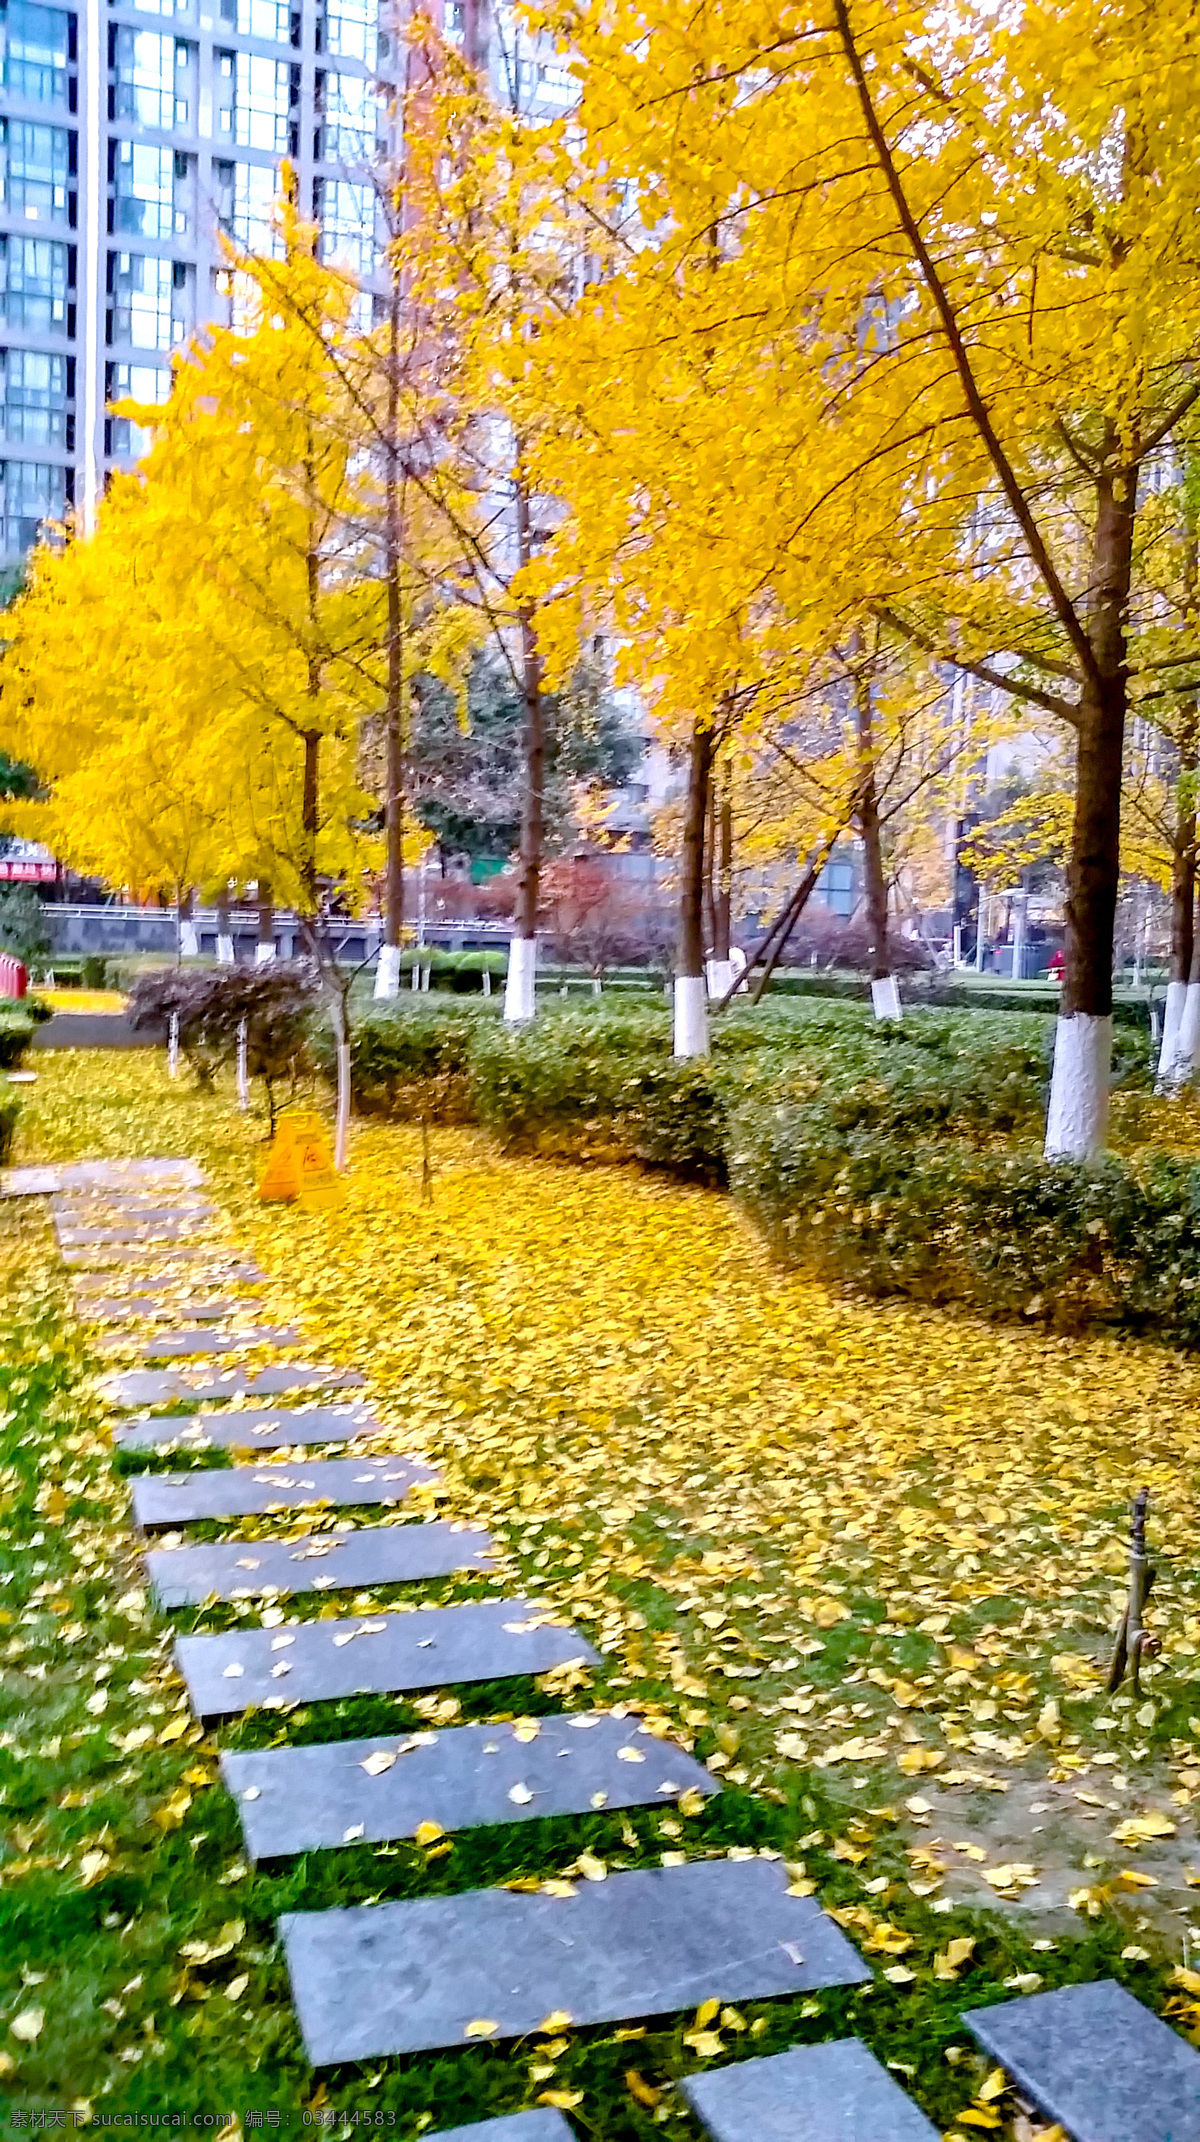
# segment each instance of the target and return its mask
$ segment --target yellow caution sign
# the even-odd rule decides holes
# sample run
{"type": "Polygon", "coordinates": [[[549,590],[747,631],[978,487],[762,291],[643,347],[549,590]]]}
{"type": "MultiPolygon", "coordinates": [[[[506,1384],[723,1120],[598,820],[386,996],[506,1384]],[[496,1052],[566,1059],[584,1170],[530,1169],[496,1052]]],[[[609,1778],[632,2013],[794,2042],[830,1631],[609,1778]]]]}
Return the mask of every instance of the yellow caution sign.
{"type": "Polygon", "coordinates": [[[303,1210],[313,1211],[333,1208],[341,1203],[345,1192],[335,1169],[324,1120],[314,1111],[292,1110],[279,1116],[275,1135],[257,1191],[261,1201],[298,1202],[303,1210]]]}

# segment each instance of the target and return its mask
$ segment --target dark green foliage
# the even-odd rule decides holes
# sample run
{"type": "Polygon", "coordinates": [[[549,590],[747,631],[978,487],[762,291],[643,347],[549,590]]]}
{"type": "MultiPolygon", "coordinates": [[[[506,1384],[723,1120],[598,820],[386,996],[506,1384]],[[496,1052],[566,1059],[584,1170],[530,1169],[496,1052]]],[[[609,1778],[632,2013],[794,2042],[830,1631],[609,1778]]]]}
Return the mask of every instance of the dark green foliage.
{"type": "Polygon", "coordinates": [[[19,886],[0,893],[0,951],[20,960],[30,969],[45,962],[50,953],[52,941],[38,896],[31,886],[19,886]]]}
{"type": "Polygon", "coordinates": [[[50,1007],[34,996],[23,999],[0,999],[0,1069],[14,1069],[21,1063],[31,1043],[36,1026],[52,1016],[50,1007]]]}
{"type": "Polygon", "coordinates": [[[131,1025],[165,1032],[173,1014],[178,1019],[179,1043],[203,1091],[212,1089],[217,1069],[235,1058],[241,1024],[246,1025],[248,1073],[264,1079],[273,1131],[277,1088],[282,1081],[294,1084],[308,1067],[309,1027],[319,991],[316,970],[307,962],[273,963],[260,967],[160,967],[141,973],[134,982],[128,999],[131,1025]]]}
{"type": "Polygon", "coordinates": [[[16,1125],[19,1113],[19,1104],[15,1098],[3,1095],[0,1099],[0,1165],[7,1164],[11,1155],[16,1125]]]}
{"type": "MultiPolygon", "coordinates": [[[[468,683],[466,722],[452,691],[430,675],[416,679],[411,762],[416,783],[415,812],[446,853],[506,857],[517,845],[520,817],[523,705],[508,671],[492,652],[478,655],[468,683]]],[[[641,742],[621,717],[597,674],[582,665],[566,692],[546,699],[547,766],[543,800],[548,844],[553,850],[568,835],[572,821],[570,785],[579,781],[610,789],[627,782],[642,753],[641,742]]]]}
{"type": "MultiPolygon", "coordinates": [[[[420,994],[378,1007],[356,1021],[351,1039],[351,1074],[355,1104],[365,1112],[387,1114],[399,1120],[426,1120],[443,1123],[471,1121],[473,1117],[468,1069],[472,1037],[480,1023],[499,1021],[500,996],[460,1003],[442,998],[434,1004],[420,994]]],[[[327,1076],[332,1076],[334,1059],[332,1035],[324,1025],[315,1041],[318,1063],[327,1076]]]]}

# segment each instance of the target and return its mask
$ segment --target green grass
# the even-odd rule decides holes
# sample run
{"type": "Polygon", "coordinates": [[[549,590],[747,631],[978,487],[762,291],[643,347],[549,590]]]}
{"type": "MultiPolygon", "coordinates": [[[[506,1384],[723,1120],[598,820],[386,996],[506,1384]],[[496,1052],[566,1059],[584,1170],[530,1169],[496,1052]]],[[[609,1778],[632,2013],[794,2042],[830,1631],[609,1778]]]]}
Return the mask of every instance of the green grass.
{"type": "MultiPolygon", "coordinates": [[[[233,1808],[216,1779],[218,1745],[250,1747],[415,1728],[429,1712],[419,1703],[369,1699],[242,1719],[210,1737],[192,1723],[169,1661],[172,1626],[222,1626],[238,1616],[237,1607],[156,1619],[145,1604],[126,1509],[128,1459],[114,1470],[58,1267],[38,1221],[22,1212],[0,1250],[8,1306],[0,1346],[0,1927],[0,2110],[87,2107],[98,2113],[269,2111],[322,2111],[345,2133],[355,2112],[409,2137],[532,2105],[545,2090],[564,2094],[580,2133],[601,2142],[697,2136],[673,2089],[680,2078],[705,2065],[852,2033],[861,2034],[944,2129],[970,2101],[985,2072],[960,2023],[961,2008],[989,2000],[1016,1973],[1037,1971],[1047,1985],[1114,1974],[1156,2005],[1166,1998],[1166,1969],[1121,1960],[1126,1931],[1108,1919],[1040,1951],[1001,1913],[935,1912],[905,1886],[912,1874],[894,1809],[855,1813],[802,1770],[788,1788],[759,1795],[732,1789],[691,1819],[670,1808],[549,1820],[464,1834],[426,1849],[410,1843],[309,1855],[276,1869],[246,1870],[233,1808]],[[273,1927],[279,1911],[448,1892],[563,1874],[585,1850],[617,1869],[656,1864],[668,1848],[704,1855],[756,1849],[803,1861],[823,1900],[841,1909],[867,1906],[909,1937],[898,1985],[881,1976],[895,1956],[881,1953],[872,1987],[727,2008],[716,2021],[720,2055],[687,2045],[696,2017],[574,2031],[555,2039],[368,2063],[315,2079],[303,2058],[273,1927]],[[933,1957],[962,1933],[976,1937],[975,1955],[956,1983],[933,1977],[933,1957]],[[31,2043],[9,2026],[38,2009],[45,2020],[31,2043]],[[865,1881],[894,1882],[891,1893],[866,1895],[865,1881]],[[189,1961],[180,1950],[199,1942],[208,1957],[189,1961]]],[[[455,1691],[466,1718],[551,1710],[559,1701],[530,1682],[455,1691]]],[[[604,1697],[604,1673],[570,1701],[581,1709],[604,1697]]],[[[470,1597],[472,1584],[445,1584],[439,1596],[470,1597]]],[[[706,1725],[697,1752],[716,1745],[706,1725]]]]}

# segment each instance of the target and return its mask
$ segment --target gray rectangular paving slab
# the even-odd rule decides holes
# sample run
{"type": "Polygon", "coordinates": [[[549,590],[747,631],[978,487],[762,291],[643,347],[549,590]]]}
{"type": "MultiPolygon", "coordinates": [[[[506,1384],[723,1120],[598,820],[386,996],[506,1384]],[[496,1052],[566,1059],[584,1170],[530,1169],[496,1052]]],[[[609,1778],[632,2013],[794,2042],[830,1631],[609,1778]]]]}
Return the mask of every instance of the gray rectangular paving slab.
{"type": "Polygon", "coordinates": [[[149,1219],[110,1225],[84,1225],[56,1223],[57,1238],[62,1248],[74,1250],[95,1246],[153,1245],[160,1242],[193,1245],[203,1241],[211,1244],[215,1239],[208,1221],[186,1223],[149,1219]]]}
{"type": "Polygon", "coordinates": [[[574,2142],[574,2131],[558,2111],[542,2108],[429,2134],[425,2142],[574,2142]]]}
{"type": "Polygon", "coordinates": [[[184,1188],[201,1186],[204,1179],[202,1170],[191,1160],[145,1160],[88,1162],[13,1169],[0,1173],[0,1195],[11,1196],[33,1195],[48,1196],[70,1190],[119,1189],[152,1185],[184,1188]]]}
{"type": "Polygon", "coordinates": [[[595,1665],[596,1656],[576,1631],[520,1598],[293,1624],[285,1629],[258,1628],[179,1638],[174,1654],[198,1718],[217,1718],[260,1706],[338,1699],[360,1693],[387,1693],[539,1673],[576,1659],[595,1665]]]}
{"type": "Polygon", "coordinates": [[[812,1899],[788,1896],[788,1876],[778,1861],[697,1861],[677,1868],[617,1873],[600,1882],[581,1881],[569,1899],[495,1890],[282,1916],[279,1925],[306,2052],[316,2067],[467,2043],[470,2024],[490,2021],[492,2041],[533,2033],[550,2012],[566,2011],[580,2027],[689,2009],[711,1998],[732,2002],[861,1982],[871,1976],[845,1936],[812,1899]]]}
{"type": "Polygon", "coordinates": [[[509,1723],[475,1725],[404,1735],[223,1755],[222,1774],[239,1810],[248,1856],[256,1862],[362,1841],[381,1842],[413,1835],[423,1821],[434,1820],[447,1832],[549,1816],[668,1803],[687,1790],[713,1795],[721,1788],[709,1771],[678,1747],[640,1732],[636,1718],[620,1719],[601,1711],[509,1723]]]}
{"type": "Polygon", "coordinates": [[[299,1343],[301,1333],[293,1326],[246,1326],[239,1330],[218,1333],[196,1329],[182,1329],[165,1332],[146,1341],[141,1349],[140,1358],[147,1362],[163,1359],[211,1357],[266,1346],[286,1347],[299,1343]]]}
{"type": "Polygon", "coordinates": [[[193,1414],[148,1416],[113,1428],[114,1446],[141,1449],[191,1448],[276,1449],[351,1442],[359,1437],[386,1433],[385,1425],[365,1407],[350,1408],[312,1405],[301,1408],[232,1408],[222,1412],[200,1411],[193,1414]]]}
{"type": "Polygon", "coordinates": [[[143,1196],[116,1199],[99,1195],[52,1200],[50,1210],[56,1226],[134,1224],[146,1221],[168,1221],[175,1224],[193,1225],[199,1220],[217,1217],[219,1208],[209,1200],[199,1197],[180,1203],[143,1196]]]}
{"type": "Polygon", "coordinates": [[[308,1534],[288,1539],[235,1540],[151,1551],[143,1559],[158,1604],[164,1609],[199,1604],[214,1595],[223,1600],[269,1594],[280,1597],[421,1581],[470,1570],[487,1572],[495,1546],[488,1533],[439,1520],[308,1534]]]}
{"type": "Polygon", "coordinates": [[[308,1461],[263,1467],[237,1466],[169,1474],[142,1474],[131,1482],[134,1520],[143,1531],[303,1507],[323,1502],[338,1507],[399,1503],[413,1485],[438,1478],[433,1469],[407,1458],[374,1457],[308,1461]]]}
{"type": "Polygon", "coordinates": [[[1060,2123],[1074,2142],[1200,2142],[1200,2054],[1115,1981],[1102,1979],[963,2013],[967,2028],[1049,2120],[1060,2123]]]}
{"type": "MultiPolygon", "coordinates": [[[[77,1303],[77,1312],[83,1320],[105,1325],[114,1324],[148,1323],[180,1316],[192,1323],[223,1321],[256,1305],[234,1297],[216,1298],[210,1301],[192,1301],[179,1303],[161,1295],[147,1294],[131,1299],[101,1296],[86,1296],[77,1303]]],[[[117,1352],[129,1343],[128,1336],[118,1335],[104,1340],[100,1351],[117,1352]]]]}
{"type": "Polygon", "coordinates": [[[713,2142],[938,2142],[938,2132],[861,2040],[847,2039],[742,2062],[685,2079],[680,2090],[713,2142]]]}
{"type": "Polygon", "coordinates": [[[80,1247],[60,1246],[61,1261],[69,1271],[111,1272],[118,1271],[127,1276],[136,1273],[156,1274],[160,1277],[204,1265],[211,1271],[220,1268],[220,1244],[216,1242],[204,1244],[187,1241],[150,1241],[143,1239],[132,1245],[98,1244],[80,1247]]]}
{"type": "Polygon", "coordinates": [[[208,1402],[246,1397],[274,1397],[297,1391],[345,1389],[362,1386],[366,1380],[360,1372],[302,1363],[274,1364],[249,1374],[236,1369],[215,1373],[199,1369],[194,1375],[182,1370],[129,1370],[104,1378],[99,1387],[108,1404],[125,1411],[144,1405],[168,1404],[183,1400],[208,1402]]]}

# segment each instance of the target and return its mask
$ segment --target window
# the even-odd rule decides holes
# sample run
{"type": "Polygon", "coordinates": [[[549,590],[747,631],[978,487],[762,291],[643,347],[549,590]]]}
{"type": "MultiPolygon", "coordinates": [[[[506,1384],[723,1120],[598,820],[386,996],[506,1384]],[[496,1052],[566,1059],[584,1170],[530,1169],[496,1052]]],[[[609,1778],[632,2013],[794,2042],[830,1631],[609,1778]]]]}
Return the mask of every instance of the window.
{"type": "Polygon", "coordinates": [[[378,0],[327,0],[326,27],[326,48],[330,54],[357,59],[365,64],[373,64],[378,26],[378,0]]]}
{"type": "Polygon", "coordinates": [[[31,330],[70,332],[68,296],[70,255],[68,245],[45,239],[12,235],[0,239],[0,314],[7,324],[31,330]]]}
{"type": "Polygon", "coordinates": [[[271,256],[280,253],[280,237],[273,224],[273,207],[277,192],[278,174],[272,166],[262,167],[240,162],[234,166],[232,209],[232,233],[238,244],[247,252],[271,256]]]}
{"type": "Polygon", "coordinates": [[[113,31],[113,64],[112,117],[131,120],[164,132],[188,124],[189,108],[186,92],[191,49],[186,42],[167,35],[120,26],[113,31]]]}
{"type": "Polygon", "coordinates": [[[828,910],[847,918],[853,912],[854,902],[855,868],[852,861],[834,858],[827,864],[818,881],[817,898],[828,910]]]}
{"type": "Polygon", "coordinates": [[[32,4],[28,0],[10,0],[2,15],[4,44],[3,87],[28,101],[66,104],[68,93],[68,64],[70,57],[70,19],[67,12],[32,4]]]}
{"type": "Polygon", "coordinates": [[[20,554],[36,542],[41,522],[46,518],[61,519],[65,514],[70,495],[68,471],[62,465],[8,460],[0,463],[0,547],[6,555],[20,554]]]}
{"type": "Polygon", "coordinates": [[[69,210],[68,187],[73,139],[67,130],[15,119],[0,120],[0,203],[31,220],[54,217],[65,218],[69,210]]]}
{"type": "Polygon", "coordinates": [[[61,355],[11,349],[0,352],[0,419],[5,437],[12,442],[35,446],[56,445],[65,447],[74,443],[68,435],[68,359],[61,355]]]}
{"type": "Polygon", "coordinates": [[[234,108],[234,139],[240,145],[278,153],[286,151],[288,144],[288,116],[290,97],[290,68],[284,63],[239,51],[236,55],[236,78],[234,108]]]}
{"type": "MultiPolygon", "coordinates": [[[[191,12],[191,0],[135,0],[138,12],[163,17],[187,14],[191,12]]],[[[110,0],[110,5],[118,4],[118,0],[110,0]]]]}
{"type": "Polygon", "coordinates": [[[323,259],[347,264],[355,275],[367,278],[374,270],[376,254],[374,234],[375,214],[374,190],[368,185],[354,184],[343,180],[330,181],[324,185],[321,252],[323,259]]]}
{"type": "Polygon", "coordinates": [[[365,77],[332,71],[326,77],[326,107],[324,157],[328,162],[359,167],[370,163],[374,158],[378,102],[372,85],[365,77]]]}
{"type": "Polygon", "coordinates": [[[284,45],[290,43],[290,0],[237,0],[236,12],[238,34],[284,45]]]}
{"type": "Polygon", "coordinates": [[[114,192],[111,228],[115,231],[161,240],[187,228],[187,216],[182,210],[177,213],[174,206],[176,169],[181,160],[171,149],[145,143],[120,140],[110,146],[114,192]]]}
{"type": "Polygon", "coordinates": [[[110,342],[124,342],[137,349],[167,352],[184,337],[185,329],[183,318],[174,316],[175,263],[164,259],[128,253],[110,254],[110,342]]]}
{"type": "MultiPolygon", "coordinates": [[[[107,402],[111,403],[130,401],[148,405],[163,405],[169,398],[172,387],[172,372],[164,367],[119,363],[107,367],[107,402]]],[[[152,443],[152,432],[128,417],[111,417],[108,424],[108,452],[123,458],[138,459],[148,451],[152,443]]]]}

